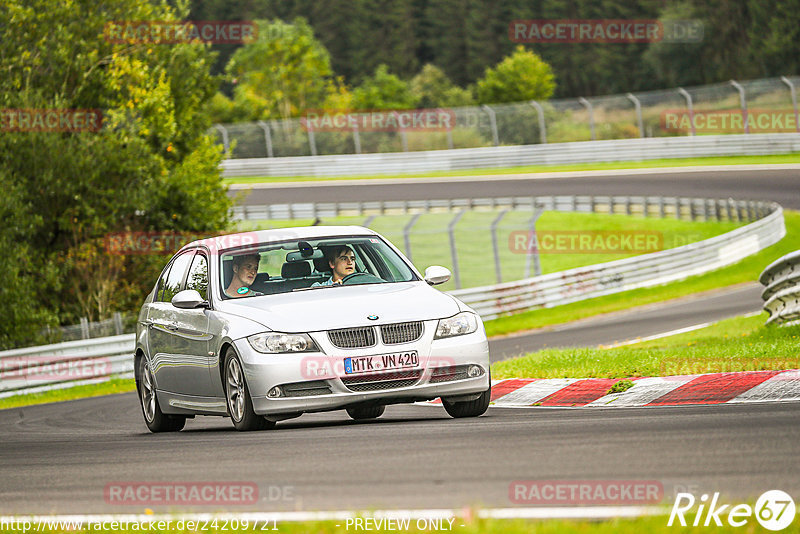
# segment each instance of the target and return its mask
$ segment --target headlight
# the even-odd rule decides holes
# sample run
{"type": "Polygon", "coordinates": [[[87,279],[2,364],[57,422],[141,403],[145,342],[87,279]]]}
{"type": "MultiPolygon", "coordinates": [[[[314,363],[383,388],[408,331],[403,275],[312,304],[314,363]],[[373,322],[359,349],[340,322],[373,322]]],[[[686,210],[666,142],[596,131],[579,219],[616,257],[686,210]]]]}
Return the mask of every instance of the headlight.
{"type": "Polygon", "coordinates": [[[282,353],[305,352],[319,352],[318,348],[314,342],[308,334],[294,334],[270,332],[251,335],[247,339],[251,346],[257,351],[263,353],[282,353]]]}
{"type": "Polygon", "coordinates": [[[478,328],[478,319],[475,314],[468,312],[462,312],[452,317],[439,320],[435,335],[435,339],[450,337],[468,334],[475,332],[478,328]]]}

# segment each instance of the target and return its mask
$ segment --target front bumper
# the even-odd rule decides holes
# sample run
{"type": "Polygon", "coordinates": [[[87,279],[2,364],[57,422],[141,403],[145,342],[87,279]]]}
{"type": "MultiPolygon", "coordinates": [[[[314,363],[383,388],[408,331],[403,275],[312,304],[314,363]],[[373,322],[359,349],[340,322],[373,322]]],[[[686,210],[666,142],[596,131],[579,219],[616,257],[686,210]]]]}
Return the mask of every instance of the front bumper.
{"type": "Polygon", "coordinates": [[[400,345],[381,345],[359,349],[338,349],[330,344],[324,332],[311,334],[324,353],[287,354],[273,355],[258,353],[243,339],[237,341],[236,347],[242,360],[243,368],[253,402],[254,411],[261,415],[272,415],[335,410],[362,403],[389,404],[427,400],[445,396],[458,396],[480,393],[490,388],[488,343],[482,326],[476,333],[433,341],[435,322],[432,329],[426,324],[426,335],[416,342],[400,345]],[[386,376],[387,382],[377,385],[380,389],[369,391],[355,391],[345,383],[358,375],[348,375],[343,372],[343,358],[385,354],[416,350],[420,361],[416,368],[370,373],[370,377],[386,376]],[[322,395],[319,389],[312,395],[268,397],[266,393],[276,386],[301,386],[306,383],[326,386],[330,392],[322,395]],[[452,379],[442,379],[441,374],[447,369],[466,369],[471,365],[479,366],[483,373],[471,379],[462,373],[455,374],[452,379]],[[409,381],[390,381],[399,375],[409,373],[419,371],[419,378],[409,381]]]}

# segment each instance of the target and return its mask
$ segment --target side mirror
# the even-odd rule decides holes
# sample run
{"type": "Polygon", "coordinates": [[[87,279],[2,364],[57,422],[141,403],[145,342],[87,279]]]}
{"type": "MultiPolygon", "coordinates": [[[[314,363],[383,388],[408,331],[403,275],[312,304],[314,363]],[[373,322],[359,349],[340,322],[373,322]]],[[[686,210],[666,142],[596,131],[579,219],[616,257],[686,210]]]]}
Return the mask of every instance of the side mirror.
{"type": "Polygon", "coordinates": [[[438,285],[447,282],[451,277],[451,273],[449,269],[441,266],[430,266],[425,270],[424,277],[425,281],[430,285],[438,285]]]}
{"type": "Polygon", "coordinates": [[[201,307],[206,308],[210,307],[208,301],[204,300],[197,290],[189,289],[180,291],[180,292],[174,295],[171,301],[172,305],[180,309],[193,309],[201,307]]]}

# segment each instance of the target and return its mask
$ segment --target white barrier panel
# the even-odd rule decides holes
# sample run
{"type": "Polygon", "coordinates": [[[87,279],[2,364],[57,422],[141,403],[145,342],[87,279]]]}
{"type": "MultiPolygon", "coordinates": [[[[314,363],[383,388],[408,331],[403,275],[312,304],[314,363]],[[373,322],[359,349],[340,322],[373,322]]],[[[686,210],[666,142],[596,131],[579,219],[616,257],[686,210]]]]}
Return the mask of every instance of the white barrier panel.
{"type": "Polygon", "coordinates": [[[452,171],[481,168],[496,168],[538,165],[546,165],[702,157],[800,153],[800,133],[782,133],[777,134],[742,134],[644,138],[476,148],[411,152],[234,159],[224,160],[221,164],[222,176],[227,177],[268,176],[340,176],[374,174],[419,173],[438,171],[452,171]]]}

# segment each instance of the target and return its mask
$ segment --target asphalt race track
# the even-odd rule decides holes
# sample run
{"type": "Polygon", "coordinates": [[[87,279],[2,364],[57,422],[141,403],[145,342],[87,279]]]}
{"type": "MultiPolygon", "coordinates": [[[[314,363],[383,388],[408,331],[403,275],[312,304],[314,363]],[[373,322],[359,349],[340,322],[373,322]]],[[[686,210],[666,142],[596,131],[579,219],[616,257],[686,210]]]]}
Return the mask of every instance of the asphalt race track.
{"type": "Polygon", "coordinates": [[[489,344],[492,362],[498,361],[545,348],[591,346],[600,344],[607,345],[637,338],[657,335],[735,316],[760,311],[763,304],[761,297],[763,286],[756,283],[749,283],[731,288],[709,292],[702,295],[679,299],[670,302],[638,307],[633,311],[624,311],[578,321],[564,325],[492,339],[489,344]]]}
{"type": "MultiPolygon", "coordinates": [[[[379,420],[355,423],[343,412],[307,415],[279,423],[275,429],[254,433],[237,433],[226,418],[197,417],[178,434],[152,435],[146,430],[135,393],[0,411],[0,513],[141,513],[146,507],[162,513],[175,510],[169,507],[111,502],[103,494],[108,484],[147,482],[246,482],[259,486],[259,502],[243,506],[179,507],[201,511],[252,511],[462,507],[472,505],[499,507],[531,506],[510,500],[509,485],[519,480],[627,480],[656,481],[662,485],[666,502],[679,490],[696,494],[719,492],[731,499],[753,498],[770,488],[800,494],[800,403],[631,408],[569,408],[491,409],[479,419],[451,420],[440,406],[392,405],[379,420]]],[[[257,189],[246,201],[252,204],[321,201],[575,194],[656,195],[778,200],[785,208],[800,209],[800,170],[694,173],[660,172],[641,177],[607,176],[561,179],[503,179],[486,182],[409,181],[392,185],[329,185],[257,189]]],[[[605,343],[654,334],[760,309],[759,289],[752,283],[734,289],[583,321],[564,328],[493,340],[493,359],[511,356],[521,348],[605,343]]]]}
{"type": "MultiPolygon", "coordinates": [[[[482,177],[390,180],[386,183],[366,185],[366,182],[341,182],[332,186],[324,182],[297,184],[290,186],[276,184],[263,188],[247,185],[242,188],[253,188],[242,204],[255,205],[306,202],[328,202],[502,197],[517,196],[578,195],[616,195],[679,196],[705,198],[731,198],[743,200],[772,200],[780,203],[784,208],[800,210],[800,168],[787,170],[757,170],[666,171],[648,170],[646,174],[634,175],[621,171],[616,175],[579,175],[567,178],[543,178],[535,174],[498,176],[487,179],[482,177]]],[[[235,196],[243,190],[237,188],[230,193],[235,196]]]]}
{"type": "Polygon", "coordinates": [[[744,499],[775,487],[796,495],[800,488],[800,467],[796,461],[800,439],[800,403],[759,405],[640,408],[491,409],[479,419],[454,420],[438,406],[393,406],[379,420],[355,424],[342,412],[313,415],[279,423],[274,429],[256,433],[237,433],[227,419],[206,417],[187,422],[187,428],[178,434],[152,435],[145,428],[135,394],[120,395],[0,411],[3,442],[0,452],[0,510],[4,513],[141,513],[147,506],[157,512],[170,512],[169,506],[106,504],[105,485],[134,482],[230,481],[256,483],[261,499],[257,506],[218,506],[193,510],[311,510],[460,507],[474,505],[502,507],[529,506],[509,501],[509,484],[521,480],[580,480],[595,479],[659,481],[668,499],[677,491],[714,492],[744,499]],[[282,497],[270,501],[270,491],[282,497]]]}

